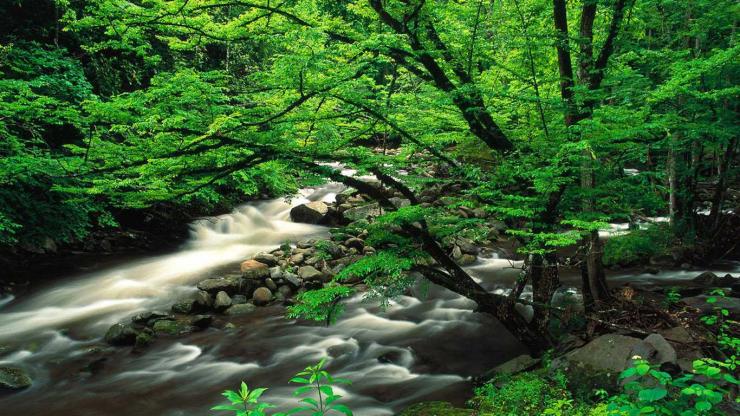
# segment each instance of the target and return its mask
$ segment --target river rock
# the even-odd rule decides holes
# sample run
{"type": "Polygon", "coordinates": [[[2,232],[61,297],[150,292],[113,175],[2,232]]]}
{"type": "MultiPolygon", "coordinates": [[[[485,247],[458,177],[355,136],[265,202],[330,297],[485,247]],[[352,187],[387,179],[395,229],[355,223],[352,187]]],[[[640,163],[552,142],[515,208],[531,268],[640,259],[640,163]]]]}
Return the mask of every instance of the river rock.
{"type": "Polygon", "coordinates": [[[264,284],[265,282],[265,286],[272,291],[274,291],[277,289],[277,285],[276,284],[272,278],[266,278],[264,284]]]}
{"type": "Polygon", "coordinates": [[[295,222],[314,224],[317,224],[323,221],[326,217],[329,210],[326,203],[319,201],[315,201],[299,205],[291,209],[290,214],[291,220],[295,222]]]}
{"type": "Polygon", "coordinates": [[[730,287],[736,285],[740,280],[734,277],[730,274],[728,273],[723,276],[718,278],[716,282],[717,286],[722,287],[730,287]]]}
{"type": "Polygon", "coordinates": [[[324,274],[312,266],[303,266],[298,269],[298,276],[305,281],[320,280],[324,274]]]}
{"type": "Polygon", "coordinates": [[[284,273],[282,269],[278,266],[276,266],[270,268],[270,277],[272,280],[276,280],[282,278],[284,273]]]}
{"type": "Polygon", "coordinates": [[[170,316],[167,312],[153,311],[148,311],[144,312],[138,314],[131,318],[132,323],[144,325],[147,325],[155,320],[165,318],[170,316]]]}
{"type": "Polygon", "coordinates": [[[362,250],[365,245],[365,243],[362,239],[356,237],[347,239],[344,243],[344,247],[345,246],[349,248],[354,248],[359,251],[358,252],[362,250]]]}
{"type": "Polygon", "coordinates": [[[299,288],[302,284],[302,280],[296,274],[292,273],[286,272],[283,277],[284,280],[294,288],[299,288]]]}
{"type": "Polygon", "coordinates": [[[269,288],[261,287],[256,289],[253,295],[253,300],[256,305],[265,305],[273,299],[273,295],[269,288]]]}
{"type": "Polygon", "coordinates": [[[457,245],[463,253],[467,254],[476,255],[479,253],[479,249],[472,240],[465,238],[459,238],[455,241],[457,245]]]}
{"type": "Polygon", "coordinates": [[[266,264],[256,260],[246,260],[240,264],[240,269],[242,273],[242,277],[249,279],[260,279],[269,276],[269,269],[266,264]]]}
{"type": "Polygon", "coordinates": [[[194,298],[194,306],[199,310],[205,310],[213,306],[213,298],[207,291],[200,290],[195,293],[194,298]]]}
{"type": "Polygon", "coordinates": [[[0,391],[5,390],[21,390],[30,387],[32,384],[32,380],[28,374],[23,369],[1,366],[0,369],[0,391]]]}
{"type": "Polygon", "coordinates": [[[225,315],[241,315],[251,313],[256,310],[256,305],[249,303],[241,304],[234,305],[225,311],[225,315]]]}
{"type": "Polygon", "coordinates": [[[192,331],[192,328],[188,325],[182,322],[173,320],[160,320],[155,322],[153,326],[153,330],[157,333],[172,335],[181,335],[186,334],[192,331]]]}
{"type": "Polygon", "coordinates": [[[469,254],[462,254],[462,255],[458,260],[457,258],[457,263],[461,266],[471,265],[471,264],[475,263],[477,259],[476,256],[469,254]]]}
{"type": "Polygon", "coordinates": [[[225,310],[232,305],[232,301],[230,297],[227,293],[223,291],[219,291],[215,297],[214,306],[215,310],[220,312],[225,310]]]}
{"type": "Polygon", "coordinates": [[[173,304],[171,308],[172,312],[176,313],[185,314],[189,314],[193,313],[196,309],[196,303],[194,299],[186,299],[173,304]]]}
{"type": "Polygon", "coordinates": [[[193,316],[190,320],[190,325],[200,329],[204,329],[208,327],[212,324],[213,320],[213,316],[205,314],[203,315],[197,315],[193,316]]]}
{"type": "Polygon", "coordinates": [[[291,255],[291,256],[289,260],[290,264],[297,265],[301,264],[304,260],[304,254],[302,253],[298,253],[291,255]]]}
{"type": "Polygon", "coordinates": [[[248,302],[248,298],[244,295],[240,294],[238,294],[231,297],[231,304],[234,305],[239,304],[243,304],[248,302]]]}
{"type": "Polygon", "coordinates": [[[254,256],[253,260],[255,260],[261,263],[265,264],[270,267],[277,265],[278,261],[277,257],[275,255],[267,253],[260,253],[255,256],[254,256]]]}
{"type": "MultiPolygon", "coordinates": [[[[201,281],[197,284],[197,288],[203,291],[213,294],[223,291],[229,294],[237,293],[240,290],[242,282],[240,277],[225,277],[223,278],[212,278],[201,281]]],[[[267,270],[265,265],[265,271],[267,270]]]]}
{"type": "Polygon", "coordinates": [[[337,204],[343,204],[345,203],[353,196],[358,192],[356,188],[349,187],[344,190],[336,195],[335,200],[337,204]]]}
{"type": "Polygon", "coordinates": [[[149,329],[147,333],[143,331],[138,333],[135,340],[134,345],[134,350],[140,350],[151,344],[153,341],[153,335],[149,329]]]}
{"type": "Polygon", "coordinates": [[[130,325],[122,323],[116,323],[109,328],[104,337],[105,342],[111,345],[119,346],[134,345],[138,332],[130,325]]]}
{"type": "Polygon", "coordinates": [[[300,252],[304,253],[308,252],[305,250],[311,250],[312,253],[313,248],[316,243],[316,239],[309,239],[307,240],[301,240],[296,243],[296,249],[292,250],[295,252],[300,252]]]}
{"type": "Polygon", "coordinates": [[[292,290],[289,286],[285,285],[278,287],[278,293],[282,294],[285,299],[290,298],[292,295],[292,290]]]}

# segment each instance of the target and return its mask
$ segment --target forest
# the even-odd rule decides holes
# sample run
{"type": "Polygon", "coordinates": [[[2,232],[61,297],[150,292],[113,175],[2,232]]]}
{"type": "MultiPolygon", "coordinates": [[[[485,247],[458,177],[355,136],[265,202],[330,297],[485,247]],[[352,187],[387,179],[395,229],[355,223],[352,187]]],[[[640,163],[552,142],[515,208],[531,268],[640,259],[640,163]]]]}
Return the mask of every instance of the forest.
{"type": "Polygon", "coordinates": [[[729,0],[3,0],[0,13],[0,415],[159,416],[198,415],[523,416],[730,415],[740,413],[740,169],[738,165],[740,48],[736,41],[740,2],[729,0]]]}

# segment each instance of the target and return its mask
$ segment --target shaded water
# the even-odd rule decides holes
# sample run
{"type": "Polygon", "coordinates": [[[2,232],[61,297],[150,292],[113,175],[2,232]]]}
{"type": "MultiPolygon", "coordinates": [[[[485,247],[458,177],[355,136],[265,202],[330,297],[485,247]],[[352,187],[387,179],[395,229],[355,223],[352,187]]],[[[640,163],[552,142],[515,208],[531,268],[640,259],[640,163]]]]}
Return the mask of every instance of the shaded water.
{"type": "MultiPolygon", "coordinates": [[[[229,331],[213,328],[178,338],[160,337],[142,353],[132,353],[129,348],[108,348],[101,344],[100,337],[111,324],[128,318],[141,310],[167,309],[175,300],[193,289],[193,283],[234,268],[242,260],[258,252],[272,249],[285,241],[325,236],[327,228],[289,222],[290,207],[311,200],[332,200],[341,187],[332,184],[316,190],[307,190],[289,203],[277,200],[246,205],[230,214],[193,224],[191,242],[177,253],[137,261],[58,282],[25,299],[0,298],[0,364],[25,368],[35,381],[32,387],[19,393],[0,395],[0,416],[78,415],[83,416],[163,416],[216,414],[207,409],[221,401],[220,392],[245,380],[251,386],[269,387],[265,400],[284,405],[292,396],[287,381],[296,371],[327,356],[332,374],[353,380],[355,384],[342,387],[342,395],[358,416],[391,415],[408,404],[428,399],[462,402],[470,393],[469,378],[519,354],[524,350],[498,323],[489,317],[472,312],[473,302],[435,286],[395,299],[385,311],[359,297],[352,299],[340,321],[330,327],[284,319],[282,306],[261,307],[255,313],[230,320],[238,327],[229,331]]],[[[520,263],[492,257],[481,260],[467,269],[488,289],[503,291],[515,279],[520,263]]],[[[577,278],[564,274],[564,281],[576,284],[577,278]]]]}

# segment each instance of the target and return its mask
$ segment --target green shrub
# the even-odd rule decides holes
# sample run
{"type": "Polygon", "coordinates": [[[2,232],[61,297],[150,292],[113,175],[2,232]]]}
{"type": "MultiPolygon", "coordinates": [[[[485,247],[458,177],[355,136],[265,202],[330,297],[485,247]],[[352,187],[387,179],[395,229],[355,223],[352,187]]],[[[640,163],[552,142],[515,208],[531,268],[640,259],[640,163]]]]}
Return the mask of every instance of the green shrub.
{"type": "Polygon", "coordinates": [[[605,265],[614,265],[618,264],[623,265],[633,264],[641,260],[658,255],[665,254],[672,241],[672,233],[667,224],[659,224],[657,225],[652,225],[645,229],[633,230],[624,235],[614,236],[608,239],[604,247],[604,253],[603,260],[605,265]]]}

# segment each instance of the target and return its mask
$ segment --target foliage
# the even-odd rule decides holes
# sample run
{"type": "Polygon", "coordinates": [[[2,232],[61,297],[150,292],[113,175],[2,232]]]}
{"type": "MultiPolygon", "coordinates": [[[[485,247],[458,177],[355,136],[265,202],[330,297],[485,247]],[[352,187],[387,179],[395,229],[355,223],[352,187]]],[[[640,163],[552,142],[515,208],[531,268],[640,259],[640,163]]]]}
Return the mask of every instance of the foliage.
{"type": "MultiPolygon", "coordinates": [[[[291,382],[304,385],[294,390],[294,396],[308,396],[300,399],[301,405],[284,412],[273,413],[273,416],[283,416],[307,414],[314,416],[321,416],[333,414],[342,414],[346,416],[352,416],[352,412],[347,406],[336,402],[342,397],[334,392],[334,384],[350,384],[349,380],[332,377],[325,369],[325,358],[318,363],[307,367],[290,380],[291,382]]],[[[277,407],[271,404],[259,400],[267,388],[258,388],[250,391],[245,382],[242,382],[239,391],[226,390],[223,394],[229,401],[230,405],[221,405],[215,406],[210,410],[233,411],[235,416],[266,416],[267,409],[277,407]]]]}
{"type": "Polygon", "coordinates": [[[673,240],[672,234],[670,228],[665,225],[659,224],[657,225],[650,225],[645,228],[631,230],[626,234],[613,236],[609,238],[604,247],[604,263],[610,265],[627,265],[636,263],[639,261],[648,259],[653,256],[657,256],[665,254],[673,240]]]}

